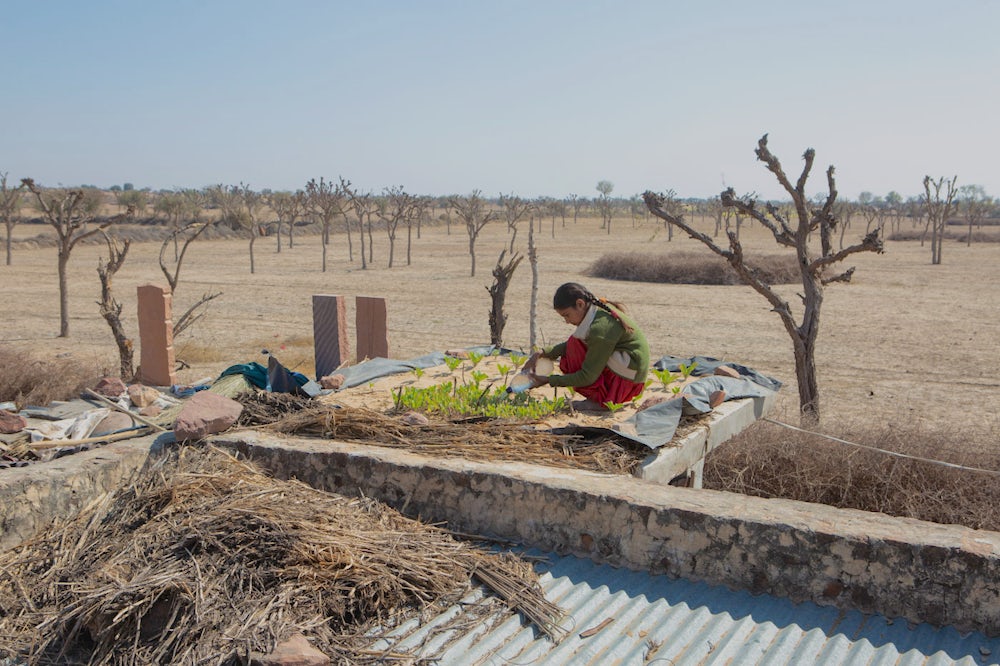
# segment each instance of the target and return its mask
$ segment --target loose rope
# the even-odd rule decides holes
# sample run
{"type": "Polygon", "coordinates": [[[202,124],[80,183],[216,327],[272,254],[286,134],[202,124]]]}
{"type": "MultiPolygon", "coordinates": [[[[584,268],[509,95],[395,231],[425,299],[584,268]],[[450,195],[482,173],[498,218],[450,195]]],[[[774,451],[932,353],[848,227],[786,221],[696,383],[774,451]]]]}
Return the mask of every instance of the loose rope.
{"type": "Polygon", "coordinates": [[[962,470],[989,474],[1000,477],[1000,471],[968,466],[901,453],[872,446],[860,444],[824,434],[804,429],[766,417],[761,420],[799,432],[813,435],[840,443],[885,454],[892,456],[924,462],[962,470]]]}

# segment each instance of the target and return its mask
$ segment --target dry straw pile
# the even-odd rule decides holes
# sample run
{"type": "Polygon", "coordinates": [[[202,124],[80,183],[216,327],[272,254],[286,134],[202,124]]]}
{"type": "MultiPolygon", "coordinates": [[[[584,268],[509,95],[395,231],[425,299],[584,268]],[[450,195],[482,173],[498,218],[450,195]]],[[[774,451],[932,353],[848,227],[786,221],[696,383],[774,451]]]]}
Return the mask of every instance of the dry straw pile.
{"type": "MultiPolygon", "coordinates": [[[[315,490],[301,483],[272,480],[247,463],[215,449],[184,448],[136,481],[64,524],[47,531],[0,556],[0,657],[20,655],[32,663],[139,664],[162,663],[243,663],[250,651],[267,652],[294,632],[302,632],[337,663],[382,663],[387,654],[369,649],[375,639],[372,627],[388,627],[418,612],[454,602],[469,591],[471,577],[477,579],[551,635],[556,635],[559,610],[543,598],[531,567],[509,555],[497,555],[451,537],[447,532],[405,518],[375,501],[344,498],[315,490]]],[[[506,611],[505,605],[493,603],[495,612],[506,611]]]]}
{"type": "Polygon", "coordinates": [[[511,461],[620,474],[629,474],[651,453],[645,446],[630,443],[615,435],[587,438],[576,435],[561,435],[545,430],[536,430],[528,424],[473,418],[455,422],[443,421],[422,425],[411,425],[394,416],[359,407],[338,406],[293,398],[287,394],[243,393],[235,398],[245,406],[238,425],[249,427],[260,427],[280,433],[313,436],[409,450],[429,455],[453,456],[482,461],[511,461]]]}

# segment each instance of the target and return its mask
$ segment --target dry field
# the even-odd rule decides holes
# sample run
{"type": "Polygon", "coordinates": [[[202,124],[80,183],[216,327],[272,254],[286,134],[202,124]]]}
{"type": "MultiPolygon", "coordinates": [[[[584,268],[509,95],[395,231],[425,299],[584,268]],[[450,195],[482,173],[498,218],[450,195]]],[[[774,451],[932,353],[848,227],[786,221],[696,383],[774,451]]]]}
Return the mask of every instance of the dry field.
{"type": "MultiPolygon", "coordinates": [[[[817,358],[824,424],[873,419],[917,425],[953,424],[981,443],[995,443],[1000,423],[1000,361],[997,314],[1000,303],[1000,245],[946,243],[941,266],[930,265],[930,249],[915,242],[888,242],[885,255],[856,255],[849,264],[859,267],[852,283],[827,289],[817,358]]],[[[273,236],[256,242],[256,274],[250,275],[247,241],[197,241],[188,251],[174,305],[177,314],[209,289],[224,292],[197,327],[176,341],[177,357],[191,365],[179,374],[182,383],[215,374],[231,364],[260,359],[260,349],[271,349],[287,366],[312,374],[311,294],[373,295],[388,299],[391,356],[405,359],[436,350],[487,343],[490,272],[509,238],[502,222],[486,226],[477,244],[477,275],[471,278],[467,236],[463,227],[425,226],[421,238],[413,240],[412,265],[406,266],[405,230],[400,231],[393,268],[387,268],[388,244],[384,233],[375,235],[375,262],[362,271],[355,237],[355,262],[349,262],[345,234],[333,235],[327,273],[321,273],[319,236],[297,236],[295,247],[276,254],[273,236]]],[[[776,416],[795,423],[797,401],[790,341],[764,299],[745,286],[693,286],[617,282],[586,277],[586,268],[604,253],[702,251],[700,243],[676,234],[670,243],[662,226],[652,221],[634,227],[629,220],[617,219],[609,236],[594,218],[554,226],[547,218],[538,233],[540,342],[552,343],[572,332],[549,307],[552,290],[565,280],[581,281],[598,294],[627,303],[647,334],[654,355],[705,355],[746,364],[787,383],[776,416]]],[[[12,266],[0,265],[0,346],[16,352],[97,361],[114,374],[118,359],[110,331],[98,312],[99,284],[95,268],[107,249],[99,244],[79,246],[71,258],[70,338],[59,339],[56,249],[15,247],[12,266]]],[[[158,243],[136,243],[114,283],[127,326],[135,332],[135,288],[142,283],[166,283],[157,266],[158,243]]],[[[516,271],[508,296],[505,344],[518,349],[528,346],[531,272],[526,260],[516,271]]],[[[747,251],[777,252],[771,236],[757,227],[742,232],[747,251]]],[[[21,225],[15,237],[31,236],[48,227],[21,225]]],[[[782,289],[796,306],[795,287],[782,289]]],[[[524,243],[527,233],[522,227],[517,243],[524,243]]],[[[711,233],[709,220],[697,225],[711,233]]]]}

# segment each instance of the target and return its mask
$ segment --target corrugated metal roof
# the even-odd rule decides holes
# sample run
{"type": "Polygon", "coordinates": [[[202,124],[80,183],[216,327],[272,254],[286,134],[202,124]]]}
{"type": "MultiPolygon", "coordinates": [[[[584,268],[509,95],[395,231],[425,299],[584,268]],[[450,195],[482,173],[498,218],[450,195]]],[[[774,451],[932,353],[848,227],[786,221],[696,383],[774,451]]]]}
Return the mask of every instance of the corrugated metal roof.
{"type": "Polygon", "coordinates": [[[516,616],[507,616],[490,626],[484,620],[478,592],[429,621],[404,624],[374,647],[391,651],[412,651],[440,665],[623,665],[680,666],[696,664],[855,664],[915,666],[959,663],[968,666],[999,665],[1000,638],[890,619],[764,595],[757,596],[720,587],[617,569],[572,557],[551,556],[536,565],[546,597],[568,612],[563,627],[570,633],[558,645],[516,616]],[[580,634],[610,619],[603,629],[584,639],[580,634]]]}

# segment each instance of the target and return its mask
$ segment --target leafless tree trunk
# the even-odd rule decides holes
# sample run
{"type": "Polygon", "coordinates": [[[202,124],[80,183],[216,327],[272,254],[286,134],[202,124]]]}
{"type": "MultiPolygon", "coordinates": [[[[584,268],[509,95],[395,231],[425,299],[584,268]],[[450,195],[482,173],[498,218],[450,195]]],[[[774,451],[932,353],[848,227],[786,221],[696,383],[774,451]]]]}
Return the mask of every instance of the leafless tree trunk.
{"type": "Polygon", "coordinates": [[[759,140],[756,154],[791,197],[798,222],[794,227],[781,211],[768,202],[761,211],[753,197],[738,198],[731,187],[720,195],[723,205],[759,222],[771,231],[778,244],[793,249],[797,255],[803,290],[801,297],[804,308],[801,323],[796,320],[789,303],[770,287],[745,259],[742,245],[735,233],[729,232],[729,249],[721,248],[708,236],[695,230],[680,217],[672,215],[661,206],[661,195],[647,191],[643,197],[652,213],[676,226],[726,260],[744,282],[764,297],[781,319],[793,345],[801,413],[804,423],[818,422],[820,414],[820,397],[816,371],[815,352],[825,285],[835,282],[847,282],[853,274],[853,267],[835,276],[826,276],[827,269],[856,253],[868,251],[882,253],[883,247],[878,228],[871,232],[859,243],[836,252],[828,251],[815,255],[809,247],[810,233],[819,230],[822,248],[830,248],[837,221],[832,212],[837,195],[832,165],[827,171],[828,193],[821,207],[812,207],[805,193],[806,182],[812,169],[815,153],[811,148],[805,151],[803,170],[794,185],[789,181],[778,160],[767,148],[767,134],[759,140]]]}
{"type": "Polygon", "coordinates": [[[412,217],[416,204],[416,197],[405,192],[401,186],[384,189],[384,196],[376,202],[376,213],[385,226],[389,244],[388,268],[392,268],[394,260],[394,249],[398,224],[412,217]]]}
{"type": "MultiPolygon", "coordinates": [[[[322,176],[319,182],[312,179],[306,184],[304,196],[304,207],[321,220],[322,227],[321,246],[322,252],[321,269],[325,273],[327,269],[327,250],[330,238],[330,230],[333,220],[340,214],[347,220],[344,208],[345,197],[350,183],[341,177],[339,186],[327,181],[322,176]]],[[[351,241],[350,225],[347,221],[349,252],[350,261],[354,259],[351,241]]]]}
{"type": "Polygon", "coordinates": [[[532,203],[515,196],[511,192],[510,196],[501,194],[499,198],[505,220],[510,237],[509,250],[513,254],[515,250],[515,242],[518,230],[519,222],[531,211],[533,207],[532,203]]]}
{"type": "Polygon", "coordinates": [[[925,176],[923,182],[925,193],[924,205],[931,235],[932,265],[940,265],[942,259],[943,239],[947,222],[954,208],[955,199],[957,192],[956,184],[957,175],[947,182],[943,176],[934,182],[929,176],[925,176]],[[943,199],[941,190],[945,187],[943,199]]]}
{"type": "Polygon", "coordinates": [[[5,240],[6,252],[6,265],[12,265],[12,236],[14,227],[21,221],[19,211],[23,201],[22,197],[25,186],[23,182],[15,188],[9,187],[7,183],[8,174],[0,171],[0,216],[3,220],[6,234],[5,240]]]}
{"type": "Polygon", "coordinates": [[[459,218],[464,222],[468,236],[468,245],[471,263],[471,276],[475,277],[476,267],[475,244],[482,229],[491,221],[497,219],[497,212],[487,210],[487,203],[480,195],[480,190],[475,190],[467,197],[452,197],[449,204],[456,212],[459,218]]]}
{"type": "Polygon", "coordinates": [[[494,284],[486,288],[491,297],[491,310],[489,316],[489,322],[491,334],[491,344],[498,348],[503,346],[503,331],[506,325],[508,317],[504,310],[506,293],[513,274],[523,257],[513,253],[508,263],[503,264],[506,254],[506,250],[502,250],[498,258],[497,263],[492,272],[494,279],[494,284]]]}
{"type": "Polygon", "coordinates": [[[71,252],[78,243],[112,225],[134,216],[134,208],[129,207],[125,213],[98,221],[94,209],[89,206],[87,198],[82,190],[54,191],[43,192],[31,178],[23,178],[22,183],[34,196],[40,209],[48,224],[55,229],[57,237],[57,264],[60,305],[60,337],[69,337],[68,308],[68,285],[67,268],[71,252]],[[91,224],[97,225],[88,229],[91,224]]]}
{"type": "Polygon", "coordinates": [[[125,382],[131,382],[134,377],[134,343],[126,334],[120,318],[122,306],[113,295],[112,282],[113,277],[124,263],[130,244],[130,240],[125,240],[120,248],[116,241],[102,230],[109,252],[108,262],[99,261],[97,270],[101,284],[101,299],[98,303],[101,314],[110,327],[119,352],[120,362],[120,378],[125,382]]]}
{"type": "Polygon", "coordinates": [[[533,222],[533,217],[529,225],[528,248],[528,255],[532,278],[531,286],[529,312],[529,349],[533,351],[537,348],[537,299],[539,278],[538,271],[537,253],[534,241],[533,222]]]}

